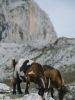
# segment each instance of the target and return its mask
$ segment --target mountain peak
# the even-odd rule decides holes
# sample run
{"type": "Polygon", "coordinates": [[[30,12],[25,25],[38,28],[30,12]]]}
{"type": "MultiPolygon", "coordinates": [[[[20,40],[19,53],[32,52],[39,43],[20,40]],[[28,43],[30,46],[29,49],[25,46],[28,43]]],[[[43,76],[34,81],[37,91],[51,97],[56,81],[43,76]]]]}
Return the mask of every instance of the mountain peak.
{"type": "Polygon", "coordinates": [[[53,26],[47,14],[42,10],[40,8],[36,3],[36,2],[33,1],[35,0],[4,0],[0,1],[1,6],[0,7],[0,41],[11,42],[21,43],[32,42],[37,42],[37,44],[40,40],[40,43],[44,43],[49,44],[47,43],[52,43],[56,40],[57,36],[53,26]],[[1,3],[2,1],[2,5],[1,3]]]}

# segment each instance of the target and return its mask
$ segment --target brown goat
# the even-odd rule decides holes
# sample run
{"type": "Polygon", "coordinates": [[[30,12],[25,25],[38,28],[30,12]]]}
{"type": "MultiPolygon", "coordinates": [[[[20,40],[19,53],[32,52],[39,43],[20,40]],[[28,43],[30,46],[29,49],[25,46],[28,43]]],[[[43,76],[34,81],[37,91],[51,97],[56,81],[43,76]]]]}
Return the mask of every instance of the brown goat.
{"type": "Polygon", "coordinates": [[[31,82],[33,82],[39,86],[39,90],[38,94],[42,96],[43,97],[46,86],[46,79],[44,75],[44,71],[42,66],[40,64],[36,63],[32,63],[30,66],[29,70],[28,68],[25,74],[27,78],[26,91],[27,94],[28,92],[28,84],[31,82]]]}
{"type": "Polygon", "coordinates": [[[54,92],[53,88],[56,88],[58,90],[59,96],[59,100],[63,100],[63,98],[67,91],[66,87],[64,85],[64,79],[60,72],[58,72],[60,71],[48,65],[44,65],[43,67],[44,71],[44,75],[46,76],[47,82],[47,87],[49,91],[47,92],[51,91],[51,96],[54,98],[53,94],[54,92]]]}

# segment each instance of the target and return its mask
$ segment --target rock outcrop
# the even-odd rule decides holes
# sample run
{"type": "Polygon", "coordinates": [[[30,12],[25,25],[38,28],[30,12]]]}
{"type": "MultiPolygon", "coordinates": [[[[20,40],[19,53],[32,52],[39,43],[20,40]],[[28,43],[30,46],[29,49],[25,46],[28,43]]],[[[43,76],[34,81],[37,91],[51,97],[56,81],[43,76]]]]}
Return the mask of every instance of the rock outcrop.
{"type": "Polygon", "coordinates": [[[31,43],[33,44],[34,42],[41,45],[44,44],[53,43],[57,38],[57,36],[52,24],[47,14],[42,10],[41,9],[34,1],[35,0],[0,0],[0,41],[21,43],[31,43]]]}

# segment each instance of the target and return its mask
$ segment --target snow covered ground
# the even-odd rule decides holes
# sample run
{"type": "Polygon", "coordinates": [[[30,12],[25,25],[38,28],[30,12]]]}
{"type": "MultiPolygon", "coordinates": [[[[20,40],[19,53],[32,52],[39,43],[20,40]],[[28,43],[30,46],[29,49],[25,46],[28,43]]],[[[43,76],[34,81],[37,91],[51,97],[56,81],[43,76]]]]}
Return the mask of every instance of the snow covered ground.
{"type": "MultiPolygon", "coordinates": [[[[10,93],[11,92],[10,87],[5,84],[1,83],[0,84],[0,94],[1,92],[0,96],[0,100],[12,100],[10,97],[11,96],[7,95],[8,91],[10,93]],[[3,93],[4,93],[4,94],[3,95],[3,93]]],[[[27,95],[23,95],[25,96],[18,98],[20,97],[18,97],[14,99],[13,100],[42,100],[42,97],[40,96],[36,93],[31,93],[27,95]]],[[[53,98],[49,97],[48,100],[55,100],[53,98]]],[[[14,95],[13,94],[13,96],[14,96],[14,95]]],[[[46,100],[47,100],[47,99],[46,98],[46,100]]]]}
{"type": "MultiPolygon", "coordinates": [[[[22,94],[24,95],[18,95],[20,94],[13,95],[9,86],[3,83],[0,83],[0,100],[43,100],[42,97],[39,96],[37,92],[29,92],[31,93],[26,95],[22,94]]],[[[75,83],[73,84],[68,84],[69,93],[66,94],[63,100],[75,100],[75,83]]],[[[48,100],[54,100],[54,99],[50,97],[50,93],[49,95],[45,96],[45,99],[48,100]]],[[[58,100],[57,96],[56,98],[55,96],[55,100],[58,100]]],[[[56,95],[57,95],[57,94],[56,93],[56,95]]]]}
{"type": "Polygon", "coordinates": [[[0,93],[5,92],[10,92],[10,87],[5,84],[1,83],[0,84],[0,93]]]}
{"type": "MultiPolygon", "coordinates": [[[[23,96],[24,97],[14,99],[10,99],[10,97],[5,95],[6,94],[0,94],[0,100],[43,100],[39,95],[35,93],[31,93],[31,94],[23,96]]],[[[54,100],[54,99],[50,97],[49,100],[54,100]]]]}

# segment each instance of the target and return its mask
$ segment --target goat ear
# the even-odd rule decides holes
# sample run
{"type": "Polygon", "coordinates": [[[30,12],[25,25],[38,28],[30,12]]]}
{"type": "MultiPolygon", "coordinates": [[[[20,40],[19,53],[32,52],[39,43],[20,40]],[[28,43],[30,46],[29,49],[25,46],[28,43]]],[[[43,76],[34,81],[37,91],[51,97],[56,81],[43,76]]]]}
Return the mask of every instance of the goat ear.
{"type": "Polygon", "coordinates": [[[30,60],[26,60],[25,63],[27,64],[29,61],[30,60]]]}
{"type": "Polygon", "coordinates": [[[23,71],[29,61],[30,60],[26,60],[23,64],[20,69],[20,72],[23,71]]]}

